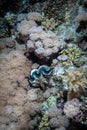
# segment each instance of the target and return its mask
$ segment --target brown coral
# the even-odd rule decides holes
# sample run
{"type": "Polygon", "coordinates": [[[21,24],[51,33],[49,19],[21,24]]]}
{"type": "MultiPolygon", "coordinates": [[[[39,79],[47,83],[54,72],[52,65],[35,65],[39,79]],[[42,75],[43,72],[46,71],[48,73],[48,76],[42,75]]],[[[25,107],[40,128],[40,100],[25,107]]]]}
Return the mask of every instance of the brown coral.
{"type": "Polygon", "coordinates": [[[85,93],[85,86],[87,85],[87,81],[86,77],[87,69],[73,69],[75,70],[72,69],[70,70],[66,70],[67,75],[66,75],[62,77],[66,80],[69,87],[68,98],[69,99],[73,99],[71,98],[80,96],[80,93],[81,95],[84,91],[85,93]]]}

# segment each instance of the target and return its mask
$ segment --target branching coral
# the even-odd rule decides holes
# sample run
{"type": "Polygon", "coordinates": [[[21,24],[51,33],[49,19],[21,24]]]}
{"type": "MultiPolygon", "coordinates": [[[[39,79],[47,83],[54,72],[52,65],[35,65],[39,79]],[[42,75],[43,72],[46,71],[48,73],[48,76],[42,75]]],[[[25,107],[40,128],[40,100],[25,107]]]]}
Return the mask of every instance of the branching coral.
{"type": "Polygon", "coordinates": [[[85,89],[87,86],[87,81],[86,77],[87,69],[70,69],[72,70],[69,69],[67,70],[66,71],[66,75],[62,75],[63,80],[65,80],[69,88],[68,97],[68,99],[75,97],[81,96],[80,95],[81,93],[86,92],[86,89],[85,89]]]}
{"type": "Polygon", "coordinates": [[[44,116],[43,116],[39,126],[39,130],[44,130],[48,128],[49,128],[49,123],[48,116],[48,112],[45,112],[44,116]]]}
{"type": "Polygon", "coordinates": [[[67,47],[67,48],[62,50],[60,53],[60,54],[64,54],[68,56],[68,61],[67,59],[68,63],[72,63],[70,64],[78,62],[80,59],[82,54],[84,54],[78,46],[74,45],[73,47],[67,47]]]}
{"type": "Polygon", "coordinates": [[[72,65],[68,65],[63,67],[62,65],[57,65],[59,66],[56,66],[54,70],[53,75],[50,81],[51,85],[55,86],[56,87],[60,90],[62,89],[62,91],[63,91],[67,90],[68,92],[68,99],[71,99],[76,97],[80,97],[80,95],[86,93],[87,83],[87,73],[86,75],[87,71],[87,68],[85,67],[83,67],[77,68],[72,65]],[[61,89],[60,87],[61,85],[61,89]]]}
{"type": "Polygon", "coordinates": [[[10,25],[12,26],[13,25],[17,22],[16,17],[17,16],[12,13],[8,12],[7,12],[4,18],[5,18],[6,22],[10,25]]]}
{"type": "Polygon", "coordinates": [[[40,123],[39,128],[40,130],[44,130],[48,128],[49,126],[48,113],[49,108],[54,107],[52,106],[56,106],[56,101],[58,96],[50,96],[48,99],[41,104],[40,109],[42,113],[42,119],[40,123]]]}
{"type": "Polygon", "coordinates": [[[60,95],[59,94],[54,96],[52,94],[47,100],[42,103],[40,108],[42,113],[44,114],[46,110],[47,112],[49,108],[55,106],[56,106],[56,101],[57,99],[60,95]]]}
{"type": "Polygon", "coordinates": [[[61,96],[59,95],[52,96],[52,94],[47,100],[43,102],[40,109],[42,113],[42,117],[39,127],[40,130],[45,130],[51,128],[49,127],[54,128],[60,128],[61,126],[66,127],[69,125],[69,122],[67,118],[63,115],[62,116],[62,111],[58,108],[57,108],[56,104],[57,106],[56,102],[57,104],[57,98],[61,96]]]}
{"type": "Polygon", "coordinates": [[[48,30],[55,30],[55,29],[58,25],[58,23],[54,20],[56,19],[52,18],[49,19],[43,15],[42,16],[42,20],[41,24],[43,28],[43,29],[48,30]]]}

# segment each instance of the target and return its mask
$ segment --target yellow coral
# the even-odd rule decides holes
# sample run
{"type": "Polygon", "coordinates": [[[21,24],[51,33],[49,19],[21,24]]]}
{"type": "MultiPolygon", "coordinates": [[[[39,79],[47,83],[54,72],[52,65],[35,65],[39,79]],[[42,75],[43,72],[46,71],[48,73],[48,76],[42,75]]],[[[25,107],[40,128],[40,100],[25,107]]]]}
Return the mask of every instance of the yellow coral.
{"type": "Polygon", "coordinates": [[[43,15],[42,16],[42,23],[41,21],[42,26],[46,31],[49,30],[55,30],[56,26],[58,25],[57,21],[53,18],[48,19],[48,18],[43,15]]]}
{"type": "Polygon", "coordinates": [[[39,130],[45,130],[45,127],[46,129],[49,125],[48,116],[48,112],[46,111],[42,118],[42,119],[39,126],[39,130]]]}
{"type": "Polygon", "coordinates": [[[75,45],[76,46],[65,48],[67,49],[63,49],[60,53],[60,54],[64,54],[68,56],[68,63],[75,63],[79,61],[82,54],[84,54],[79,47],[75,45]]]}

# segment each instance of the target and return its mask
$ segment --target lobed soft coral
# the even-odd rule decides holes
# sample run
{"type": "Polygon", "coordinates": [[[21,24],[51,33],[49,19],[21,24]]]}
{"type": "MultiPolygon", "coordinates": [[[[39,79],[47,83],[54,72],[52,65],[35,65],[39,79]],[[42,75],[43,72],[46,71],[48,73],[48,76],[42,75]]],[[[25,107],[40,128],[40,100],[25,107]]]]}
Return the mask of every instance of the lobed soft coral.
{"type": "Polygon", "coordinates": [[[75,98],[71,100],[66,102],[64,106],[64,113],[70,118],[72,118],[77,115],[80,111],[80,103],[78,99],[76,98],[75,98]]]}
{"type": "Polygon", "coordinates": [[[17,24],[17,28],[18,32],[22,34],[23,35],[28,35],[29,33],[30,28],[37,25],[33,20],[28,21],[26,20],[22,20],[24,21],[20,21],[22,22],[17,24]]]}
{"type": "Polygon", "coordinates": [[[37,27],[33,26],[35,27],[32,27],[29,31],[30,34],[29,37],[30,40],[28,40],[26,45],[27,51],[27,55],[31,55],[31,53],[35,53],[34,54],[37,58],[39,63],[39,59],[41,64],[41,62],[51,62],[52,59],[56,56],[60,49],[62,49],[65,45],[65,44],[60,42],[59,38],[56,34],[51,31],[50,31],[45,32],[47,31],[43,30],[41,26],[37,27]]]}
{"type": "Polygon", "coordinates": [[[42,19],[42,17],[40,13],[36,12],[29,12],[27,15],[27,19],[30,20],[37,21],[41,21],[42,19]]]}

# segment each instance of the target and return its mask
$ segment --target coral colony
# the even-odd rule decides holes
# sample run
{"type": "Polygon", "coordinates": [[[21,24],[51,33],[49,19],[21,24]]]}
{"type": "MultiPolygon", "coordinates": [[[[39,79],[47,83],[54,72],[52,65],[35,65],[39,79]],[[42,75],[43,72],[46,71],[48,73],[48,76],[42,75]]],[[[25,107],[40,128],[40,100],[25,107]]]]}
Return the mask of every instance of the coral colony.
{"type": "MultiPolygon", "coordinates": [[[[87,116],[85,116],[86,112],[85,107],[85,99],[81,99],[81,94],[85,96],[82,96],[85,98],[87,85],[86,78],[87,67],[85,66],[81,66],[78,68],[74,65],[78,63],[79,62],[80,63],[85,60],[83,59],[82,61],[82,57],[85,53],[74,43],[70,43],[66,45],[66,44],[63,38],[61,41],[61,34],[58,38],[57,36],[58,35],[54,33],[56,30],[53,32],[51,31],[52,29],[50,25],[51,22],[55,22],[52,18],[52,21],[48,20],[48,18],[45,22],[46,17],[44,15],[43,22],[41,21],[42,26],[35,26],[30,28],[27,33],[28,34],[30,39],[27,42],[27,51],[29,54],[33,52],[40,61],[44,59],[44,63],[48,60],[50,59],[54,61],[49,68],[47,65],[42,65],[37,69],[33,69],[30,74],[28,80],[31,86],[38,86],[39,89],[41,85],[45,89],[42,89],[44,94],[43,95],[44,99],[43,104],[42,102],[40,106],[41,116],[42,114],[41,119],[38,126],[39,130],[44,130],[48,129],[48,130],[52,129],[57,128],[61,130],[63,129],[65,130],[69,127],[70,119],[75,122],[81,123],[82,124],[86,124],[87,120],[87,116]],[[49,22],[46,27],[44,24],[48,22],[49,22]],[[57,54],[57,59],[53,59],[57,54]],[[61,114],[58,113],[58,116],[57,113],[59,110],[61,114]],[[51,115],[53,111],[53,116],[50,115],[51,112],[51,115]],[[50,78],[48,80],[47,76],[48,77],[50,78]],[[55,55],[54,56],[54,57],[51,56],[55,55]],[[66,93],[65,95],[63,94],[66,93]]],[[[75,42],[76,38],[75,36],[73,40],[71,36],[67,38],[71,41],[75,42]]],[[[39,14],[39,18],[35,17],[37,18],[33,21],[41,20],[39,14]]],[[[59,25],[57,24],[56,23],[54,28],[53,26],[53,30],[59,25]]],[[[19,32],[22,27],[23,27],[21,23],[20,25],[19,32]]],[[[36,15],[32,13],[31,13],[30,15],[36,15]]],[[[32,20],[33,20],[33,18],[31,16],[32,20]]],[[[29,13],[28,16],[29,18],[29,13]]]]}
{"type": "MultiPolygon", "coordinates": [[[[86,124],[87,122],[86,109],[85,111],[86,106],[85,103],[87,83],[86,77],[87,67],[86,65],[80,66],[78,69],[76,65],[79,63],[87,63],[84,60],[83,55],[85,54],[78,46],[75,42],[79,42],[78,37],[82,38],[84,36],[79,34],[78,34],[75,29],[79,27],[79,23],[77,23],[78,20],[76,22],[75,25],[71,26],[75,21],[73,22],[70,21],[70,13],[72,12],[68,12],[68,14],[66,14],[66,21],[68,21],[68,26],[67,23],[61,24],[58,28],[58,23],[52,18],[47,18],[47,16],[43,15],[42,16],[38,13],[34,12],[30,13],[28,13],[28,21],[22,21],[18,26],[18,31],[23,35],[27,35],[29,38],[26,43],[27,54],[34,54],[40,62],[44,63],[44,65],[38,65],[40,66],[36,69],[32,69],[31,73],[28,78],[29,84],[33,87],[37,86],[38,88],[42,87],[44,88],[43,90],[42,88],[44,101],[40,104],[41,117],[38,128],[40,130],[49,130],[58,128],[60,130],[64,130],[68,129],[70,121],[70,119],[75,122],[78,122],[82,124],[86,124]],[[49,60],[53,61],[49,68],[45,63],[49,60]],[[39,21],[40,25],[38,26],[36,21],[39,21]],[[66,45],[66,41],[71,42],[67,44],[66,45]],[[63,32],[65,29],[65,32],[61,33],[61,29],[63,32]],[[29,31],[27,28],[28,25],[29,31]],[[68,36],[68,32],[70,32],[69,34],[68,36]],[[83,101],[82,97],[84,97],[83,101]],[[51,25],[54,24],[54,26],[51,25]],[[67,30],[70,29],[69,31],[67,30]],[[65,95],[63,94],[66,93],[65,95]],[[52,115],[49,114],[51,113],[52,115]]],[[[78,19],[79,16],[75,19],[78,19]]]]}
{"type": "MultiPolygon", "coordinates": [[[[16,43],[20,49],[18,42],[22,48],[23,52],[26,62],[30,61],[32,65],[31,70],[28,76],[29,90],[31,97],[28,95],[31,100],[31,104],[36,103],[40,104],[38,110],[31,110],[34,111],[30,113],[30,119],[27,115],[28,119],[24,116],[20,115],[24,120],[27,119],[28,129],[31,130],[78,130],[77,125],[86,126],[87,129],[87,0],[71,0],[56,0],[46,0],[48,1],[42,0],[22,0],[23,8],[19,8],[19,13],[15,14],[8,11],[4,14],[3,18],[0,18],[0,38],[10,36],[16,42],[15,47],[16,50],[16,43]]],[[[11,49],[11,45],[7,44],[4,46],[11,49]]],[[[2,48],[0,44],[0,48],[2,51],[3,45],[2,43],[2,48]]],[[[15,126],[11,123],[11,127],[15,126]]],[[[14,84],[20,84],[18,82],[14,84]]],[[[20,86],[18,89],[22,89],[20,86]]],[[[19,109],[17,111],[21,113],[19,109]]],[[[31,111],[28,108],[27,111],[31,111]]],[[[9,124],[6,122],[6,126],[9,124]]],[[[8,50],[9,54],[11,52],[8,50]]],[[[17,120],[20,118],[18,116],[17,120]]],[[[15,91],[13,94],[14,95],[15,91]]]]}

